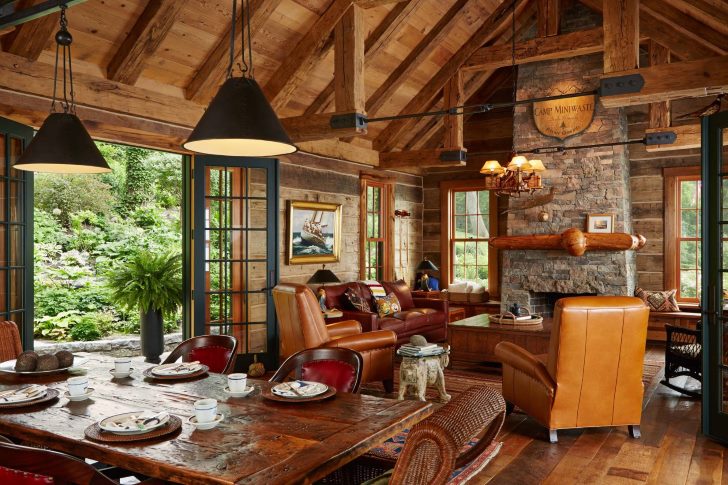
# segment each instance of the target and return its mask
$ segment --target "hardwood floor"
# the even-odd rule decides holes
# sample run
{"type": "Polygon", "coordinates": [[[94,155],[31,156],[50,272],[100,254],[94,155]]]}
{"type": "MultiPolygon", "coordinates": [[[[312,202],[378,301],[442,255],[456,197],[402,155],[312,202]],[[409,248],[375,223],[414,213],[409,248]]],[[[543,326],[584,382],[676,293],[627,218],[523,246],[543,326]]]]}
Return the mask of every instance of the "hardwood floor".
{"type": "MultiPolygon", "coordinates": [[[[545,429],[523,414],[512,414],[507,418],[499,439],[504,443],[501,452],[485,470],[468,483],[475,485],[486,484],[612,484],[717,484],[728,485],[728,448],[700,435],[700,400],[685,397],[659,384],[662,371],[645,392],[646,405],[642,419],[642,438],[637,440],[630,438],[626,428],[602,428],[559,431],[559,443],[553,445],[548,443],[545,429]]],[[[659,352],[659,348],[651,348],[649,352],[659,352]]]]}

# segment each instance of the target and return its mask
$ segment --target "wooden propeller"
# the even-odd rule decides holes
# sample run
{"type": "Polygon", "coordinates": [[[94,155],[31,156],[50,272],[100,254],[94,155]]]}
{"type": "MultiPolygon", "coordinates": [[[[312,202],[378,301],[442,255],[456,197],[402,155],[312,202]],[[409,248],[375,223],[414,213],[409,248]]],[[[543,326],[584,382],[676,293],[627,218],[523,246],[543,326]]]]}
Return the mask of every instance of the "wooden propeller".
{"type": "Polygon", "coordinates": [[[493,237],[489,242],[492,248],[511,250],[544,250],[563,249],[573,256],[581,256],[588,250],[614,251],[629,250],[640,250],[646,245],[646,238],[640,234],[634,235],[623,233],[586,233],[576,228],[571,228],[560,234],[546,235],[537,234],[533,235],[493,237]]]}

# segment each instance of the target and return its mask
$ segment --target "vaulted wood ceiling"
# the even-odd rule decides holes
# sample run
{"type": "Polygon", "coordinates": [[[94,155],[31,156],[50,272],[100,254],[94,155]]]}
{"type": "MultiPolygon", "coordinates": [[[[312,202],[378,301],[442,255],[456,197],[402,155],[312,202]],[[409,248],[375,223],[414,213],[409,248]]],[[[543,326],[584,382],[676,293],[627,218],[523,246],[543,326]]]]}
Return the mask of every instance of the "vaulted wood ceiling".
{"type": "MultiPolygon", "coordinates": [[[[511,78],[499,68],[510,63],[510,48],[489,48],[510,43],[510,2],[515,1],[518,43],[558,34],[558,4],[562,9],[573,0],[273,0],[251,0],[255,76],[282,119],[338,111],[334,99],[335,29],[347,17],[361,31],[364,39],[364,108],[368,116],[382,116],[444,108],[443,89],[463,67],[463,99],[486,99],[511,78]],[[349,17],[353,8],[359,9],[355,17],[349,17]]],[[[73,54],[80,114],[95,137],[175,149],[216,91],[225,74],[231,13],[230,0],[90,0],[68,9],[70,30],[74,37],[73,54]]],[[[55,55],[53,34],[57,29],[57,14],[25,23],[14,30],[0,33],[0,113],[37,126],[44,119],[52,86],[49,76],[55,55]]],[[[640,35],[670,50],[674,60],[690,60],[728,54],[728,0],[640,0],[640,35]]],[[[335,139],[304,143],[304,149],[376,163],[376,151],[394,151],[441,147],[443,136],[442,117],[369,124],[368,134],[340,141],[335,139]]],[[[537,47],[550,56],[565,57],[578,48],[600,52],[602,35],[598,29],[561,46],[537,47]]],[[[602,0],[582,0],[590,8],[601,13],[602,0]]],[[[524,46],[519,62],[532,60],[533,49],[524,46]]],[[[25,8],[41,0],[19,0],[15,8],[25,8]]],[[[466,143],[480,143],[466,130],[466,143]]],[[[291,127],[302,122],[304,118],[291,120],[291,127]]],[[[483,130],[485,120],[475,117],[483,130]]],[[[495,137],[499,139],[510,136],[504,132],[495,137]]]]}

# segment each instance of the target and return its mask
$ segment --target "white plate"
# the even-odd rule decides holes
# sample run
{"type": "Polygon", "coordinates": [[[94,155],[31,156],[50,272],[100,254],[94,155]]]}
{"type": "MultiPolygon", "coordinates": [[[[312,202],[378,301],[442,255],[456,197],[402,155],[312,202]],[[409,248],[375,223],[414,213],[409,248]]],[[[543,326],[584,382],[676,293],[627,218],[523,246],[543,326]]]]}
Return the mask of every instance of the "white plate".
{"type": "Polygon", "coordinates": [[[73,363],[70,367],[43,371],[16,371],[15,368],[16,360],[14,359],[0,363],[0,372],[13,373],[11,374],[34,375],[41,375],[65,372],[71,370],[88,362],[88,358],[75,355],[73,363]]]}
{"type": "Polygon", "coordinates": [[[99,426],[102,430],[116,434],[125,435],[143,434],[165,425],[169,419],[169,414],[161,422],[157,422],[144,426],[143,428],[129,429],[121,429],[111,426],[110,423],[115,422],[122,422],[135,416],[139,417],[146,414],[152,416],[156,414],[148,411],[136,411],[132,412],[124,413],[105,418],[99,422],[99,426]]]}
{"type": "Polygon", "coordinates": [[[234,392],[230,391],[229,387],[224,387],[224,392],[232,397],[245,397],[252,393],[255,389],[253,385],[247,387],[244,391],[240,392],[234,392]]]}
{"type": "Polygon", "coordinates": [[[121,379],[125,378],[130,377],[132,373],[134,370],[134,368],[130,368],[130,371],[127,373],[119,373],[115,372],[115,369],[110,369],[109,371],[112,375],[114,378],[121,379]]]}
{"type": "Polygon", "coordinates": [[[198,423],[196,417],[197,416],[192,416],[188,419],[188,423],[194,426],[198,430],[207,430],[211,429],[215,427],[224,419],[224,414],[218,413],[213,421],[208,422],[204,423],[198,423]]]}
{"type": "Polygon", "coordinates": [[[38,392],[34,394],[29,396],[25,396],[21,397],[16,394],[11,398],[7,400],[2,397],[2,393],[0,393],[0,405],[7,404],[15,404],[33,401],[39,399],[43,398],[47,393],[47,388],[44,386],[32,385],[17,389],[19,391],[33,387],[38,387],[38,392]]]}
{"type": "Polygon", "coordinates": [[[194,367],[184,368],[184,370],[174,371],[174,369],[180,366],[185,363],[172,363],[170,364],[165,364],[153,367],[151,372],[155,375],[162,376],[182,376],[195,373],[199,371],[203,367],[199,364],[196,364],[194,367]]]}
{"type": "Polygon", "coordinates": [[[328,390],[328,386],[321,383],[309,381],[298,381],[285,382],[277,385],[271,388],[271,392],[277,396],[295,399],[315,397],[324,393],[328,390]]]}
{"type": "Polygon", "coordinates": [[[64,397],[68,398],[71,401],[77,402],[78,401],[82,401],[88,399],[94,391],[94,388],[88,387],[90,388],[87,388],[85,393],[80,395],[71,395],[68,390],[64,392],[64,397]]]}

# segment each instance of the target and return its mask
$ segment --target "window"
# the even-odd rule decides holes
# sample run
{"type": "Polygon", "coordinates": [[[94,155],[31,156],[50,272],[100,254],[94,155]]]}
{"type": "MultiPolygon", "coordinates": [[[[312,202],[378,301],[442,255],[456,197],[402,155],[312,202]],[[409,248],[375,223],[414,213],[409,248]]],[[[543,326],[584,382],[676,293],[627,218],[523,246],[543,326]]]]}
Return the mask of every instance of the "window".
{"type": "Polygon", "coordinates": [[[360,262],[360,275],[362,279],[375,280],[382,280],[391,279],[392,265],[392,237],[390,217],[386,216],[392,212],[393,183],[383,179],[379,179],[369,176],[363,176],[361,186],[361,201],[360,206],[361,210],[360,225],[362,244],[360,262]]]}
{"type": "Polygon", "coordinates": [[[448,284],[456,280],[465,280],[483,285],[493,294],[497,294],[497,255],[489,247],[489,239],[497,223],[497,212],[495,208],[495,198],[490,191],[484,189],[482,180],[445,182],[441,183],[441,226],[443,230],[441,249],[442,263],[440,268],[442,279],[448,284]]]}

